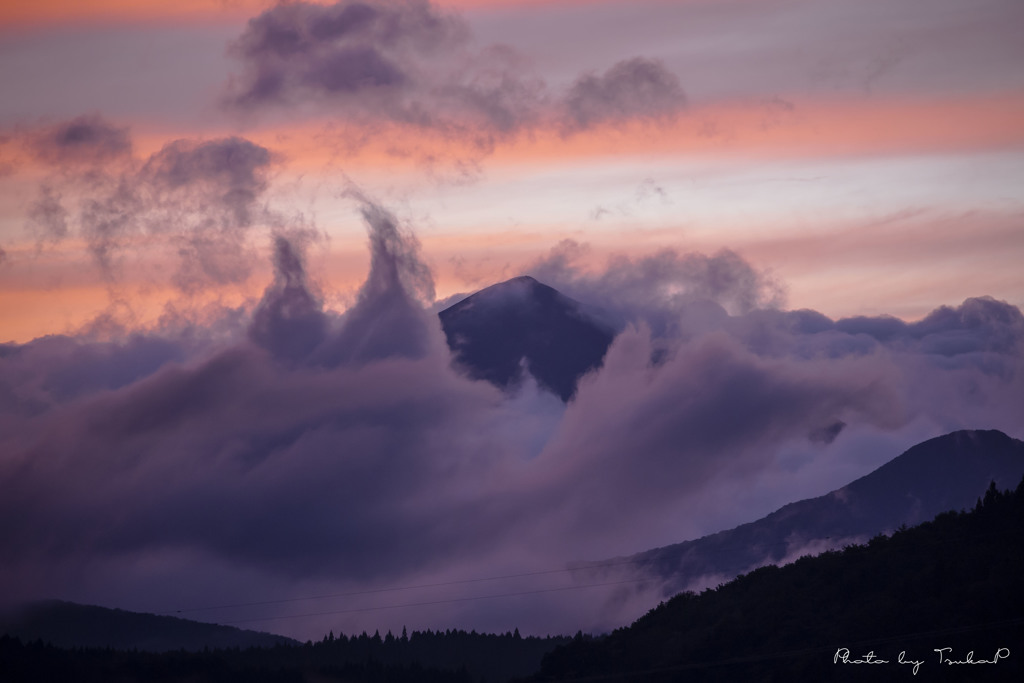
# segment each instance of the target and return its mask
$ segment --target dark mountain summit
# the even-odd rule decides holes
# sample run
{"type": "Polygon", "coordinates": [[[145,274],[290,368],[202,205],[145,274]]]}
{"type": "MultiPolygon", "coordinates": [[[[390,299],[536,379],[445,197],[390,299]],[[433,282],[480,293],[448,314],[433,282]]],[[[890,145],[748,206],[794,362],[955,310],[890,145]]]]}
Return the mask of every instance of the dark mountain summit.
{"type": "Polygon", "coordinates": [[[523,379],[524,367],[535,377],[540,385],[568,401],[574,393],[578,379],[588,371],[599,366],[614,336],[611,330],[583,311],[580,303],[528,276],[522,276],[485,288],[439,313],[448,344],[458,363],[474,378],[489,381],[502,388],[514,387],[523,379]]]}
{"type": "Polygon", "coordinates": [[[703,577],[714,580],[728,579],[763,564],[775,564],[852,542],[863,542],[876,535],[924,522],[945,511],[970,509],[993,481],[1000,489],[1013,488],[1024,475],[1024,443],[997,431],[959,431],[922,442],[862,478],[824,496],[792,503],[757,521],[695,540],[646,551],[622,561],[666,582],[665,595],[686,589],[692,582],[703,577]]]}

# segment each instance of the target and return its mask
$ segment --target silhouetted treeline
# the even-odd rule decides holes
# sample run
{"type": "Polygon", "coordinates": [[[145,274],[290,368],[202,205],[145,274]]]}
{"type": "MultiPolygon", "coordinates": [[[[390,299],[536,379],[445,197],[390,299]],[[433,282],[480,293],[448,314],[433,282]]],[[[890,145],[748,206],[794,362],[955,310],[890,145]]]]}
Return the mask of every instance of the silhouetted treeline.
{"type": "Polygon", "coordinates": [[[701,594],[683,593],[657,607],[631,625],[600,639],[579,638],[547,655],[537,680],[752,681],[894,680],[955,681],[1024,681],[1024,481],[1012,492],[998,492],[993,484],[971,512],[944,512],[933,521],[858,545],[801,559],[791,565],[763,567],[701,594]],[[1001,654],[996,664],[948,664],[939,660],[992,660],[1001,654]],[[897,663],[903,651],[905,661],[922,661],[915,677],[912,664],[897,663]]]}
{"type": "Polygon", "coordinates": [[[323,641],[314,645],[311,656],[317,661],[337,661],[358,662],[370,659],[400,665],[415,664],[453,670],[464,666],[478,681],[481,676],[488,681],[502,681],[531,674],[538,670],[544,654],[569,641],[568,637],[521,637],[517,630],[503,634],[483,634],[458,630],[414,632],[408,636],[403,628],[402,635],[394,636],[390,632],[383,637],[378,634],[347,637],[343,635],[335,638],[331,632],[323,641]]]}
{"type": "Polygon", "coordinates": [[[544,654],[570,639],[562,637],[520,637],[518,630],[501,635],[461,631],[415,632],[408,636],[404,630],[401,636],[373,634],[348,637],[329,633],[322,641],[303,645],[240,649],[221,649],[201,651],[148,652],[92,648],[63,649],[38,641],[26,644],[9,636],[0,637],[0,681],[11,683],[50,681],[76,681],[84,683],[114,681],[185,681],[200,683],[336,681],[374,683],[498,683],[537,672],[544,654]]]}

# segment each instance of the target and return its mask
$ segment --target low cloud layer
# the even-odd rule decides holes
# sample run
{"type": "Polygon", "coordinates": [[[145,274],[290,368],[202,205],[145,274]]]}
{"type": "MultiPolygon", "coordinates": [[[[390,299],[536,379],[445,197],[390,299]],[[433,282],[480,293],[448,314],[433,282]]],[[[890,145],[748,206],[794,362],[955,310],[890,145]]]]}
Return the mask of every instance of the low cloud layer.
{"type": "Polygon", "coordinates": [[[713,255],[685,253],[669,248],[637,258],[614,256],[600,272],[587,271],[579,264],[588,251],[587,245],[564,239],[544,257],[527,267],[530,274],[572,297],[588,303],[595,315],[601,316],[620,329],[629,323],[644,323],[654,331],[655,336],[679,334],[683,327],[697,325],[695,318],[719,318],[729,312],[740,315],[762,307],[776,308],[784,302],[784,288],[767,274],[760,272],[733,251],[723,250],[713,255]]]}
{"type": "MultiPolygon", "coordinates": [[[[457,374],[431,306],[434,287],[413,235],[384,208],[361,197],[372,267],[354,305],[345,311],[326,310],[306,271],[302,240],[281,232],[273,244],[275,277],[242,326],[220,325],[220,333],[173,327],[101,343],[67,336],[0,346],[0,454],[0,580],[4,598],[53,596],[147,608],[251,602],[273,595],[297,596],[555,568],[573,559],[599,559],[679,540],[751,519],[766,506],[816,494],[896,455],[916,439],[961,427],[1000,428],[1018,436],[1024,386],[1024,318],[1016,307],[988,298],[971,299],[912,323],[884,317],[832,320],[816,312],[781,310],[778,286],[732,252],[708,256],[667,251],[644,258],[614,260],[599,274],[578,271],[562,246],[534,269],[536,275],[622,323],[602,368],[583,378],[568,407],[528,382],[515,397],[457,374]]],[[[604,628],[642,612],[657,586],[619,587],[599,600],[584,590],[508,608],[484,609],[474,602],[434,613],[372,612],[336,617],[352,627],[407,619],[437,628],[441,618],[480,628],[505,628],[510,614],[528,631],[604,628]]],[[[139,172],[168,193],[193,186],[173,182],[178,164],[200,170],[202,192],[221,199],[239,188],[258,188],[263,153],[241,141],[167,147],[139,172]],[[224,145],[242,153],[241,169],[223,162],[224,145]]],[[[323,619],[264,626],[313,637],[323,619]]],[[[238,217],[231,200],[223,200],[225,221],[238,217]]],[[[285,603],[269,615],[297,612],[285,603]]]]}

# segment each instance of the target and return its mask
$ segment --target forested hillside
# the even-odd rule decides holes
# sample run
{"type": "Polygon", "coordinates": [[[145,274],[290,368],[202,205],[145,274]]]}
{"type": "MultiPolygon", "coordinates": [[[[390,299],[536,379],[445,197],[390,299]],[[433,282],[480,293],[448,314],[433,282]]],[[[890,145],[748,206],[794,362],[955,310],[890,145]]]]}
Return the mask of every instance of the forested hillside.
{"type": "Polygon", "coordinates": [[[683,593],[655,608],[631,625],[604,637],[540,638],[453,631],[346,637],[328,633],[320,642],[259,648],[156,653],[106,649],[62,649],[38,641],[26,643],[9,636],[0,637],[0,678],[6,683],[45,681],[188,681],[192,683],[336,681],[394,683],[417,682],[462,683],[497,682],[532,676],[533,681],[603,680],[612,681],[1018,681],[1024,667],[1024,480],[1012,491],[1000,492],[993,485],[970,512],[947,512],[919,526],[780,567],[766,566],[701,594],[683,593]]]}
{"type": "Polygon", "coordinates": [[[801,559],[785,567],[767,566],[700,594],[683,593],[657,607],[628,627],[598,639],[580,638],[546,656],[538,680],[606,680],[685,681],[911,680],[913,664],[899,664],[899,659],[920,661],[919,680],[1020,680],[1024,654],[1024,481],[1012,492],[999,492],[993,485],[971,512],[947,512],[920,526],[873,538],[869,543],[801,559]],[[950,664],[947,660],[979,662],[996,658],[995,664],[950,664]],[[868,665],[851,662],[869,659],[887,661],[868,665]]]}

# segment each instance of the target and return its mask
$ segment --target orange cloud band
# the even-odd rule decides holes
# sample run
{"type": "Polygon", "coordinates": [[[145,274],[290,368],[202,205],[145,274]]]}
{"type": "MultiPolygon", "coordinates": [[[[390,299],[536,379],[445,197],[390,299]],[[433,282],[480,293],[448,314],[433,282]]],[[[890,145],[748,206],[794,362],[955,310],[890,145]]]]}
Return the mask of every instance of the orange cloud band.
{"type": "MultiPolygon", "coordinates": [[[[9,0],[0,5],[0,26],[53,24],[87,22],[105,23],[116,22],[154,22],[168,20],[193,21],[201,22],[223,20],[237,21],[254,16],[274,5],[273,0],[149,0],[142,2],[135,0],[9,0]]],[[[441,0],[434,3],[442,7],[456,9],[474,9],[524,7],[538,7],[549,5],[600,4],[604,0],[441,0]]],[[[314,4],[330,5],[334,2],[320,0],[306,0],[314,4]]]]}

